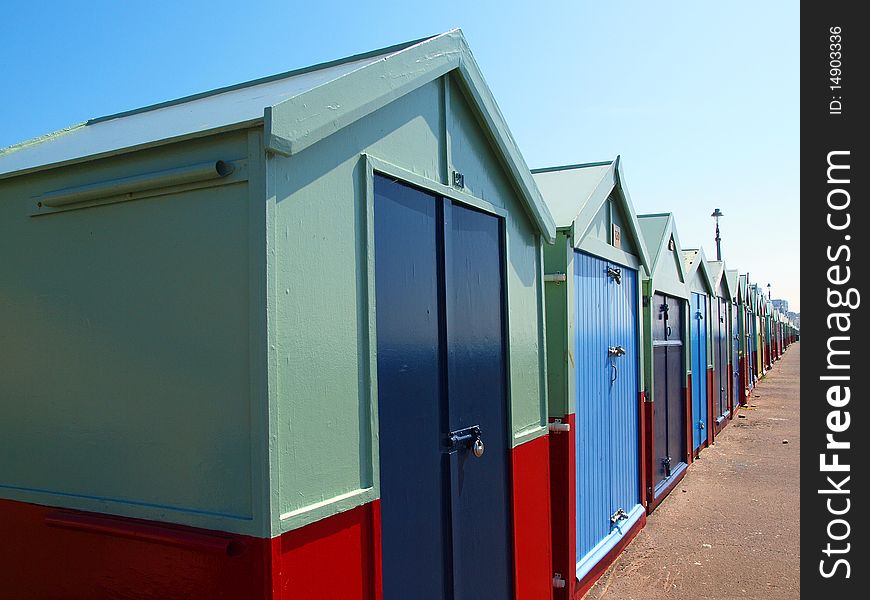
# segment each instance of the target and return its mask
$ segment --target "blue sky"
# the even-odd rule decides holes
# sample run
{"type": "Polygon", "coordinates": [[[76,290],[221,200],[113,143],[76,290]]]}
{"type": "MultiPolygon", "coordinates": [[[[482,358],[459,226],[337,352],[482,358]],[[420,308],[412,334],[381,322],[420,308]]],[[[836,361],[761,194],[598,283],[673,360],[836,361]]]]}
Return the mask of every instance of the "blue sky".
{"type": "Polygon", "coordinates": [[[279,72],[461,27],[531,168],[623,157],[627,184],[638,212],[675,212],[683,247],[703,246],[714,257],[712,209],[719,207],[726,215],[721,222],[725,263],[746,272],[799,310],[799,3],[783,1],[718,3],[690,1],[489,1],[391,2],[171,1],[55,1],[6,3],[0,29],[4,47],[0,85],[0,147],[98,116],[279,72]]]}

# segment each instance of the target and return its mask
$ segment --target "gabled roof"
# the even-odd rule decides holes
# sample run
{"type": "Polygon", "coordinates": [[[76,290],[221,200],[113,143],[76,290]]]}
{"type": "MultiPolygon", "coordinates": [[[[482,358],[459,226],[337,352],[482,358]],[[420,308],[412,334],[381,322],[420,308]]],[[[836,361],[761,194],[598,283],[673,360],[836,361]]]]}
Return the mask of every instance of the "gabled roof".
{"type": "Polygon", "coordinates": [[[451,73],[458,79],[502,159],[532,219],[548,242],[555,238],[555,224],[523,158],[460,30],[456,29],[443,34],[212,91],[92,120],[0,151],[0,179],[8,177],[235,129],[264,126],[266,150],[288,156],[294,154],[429,82],[451,73]]]}
{"type": "Polygon", "coordinates": [[[732,298],[736,299],[743,297],[740,296],[739,279],[739,273],[737,269],[730,270],[726,269],[725,274],[727,282],[732,294],[732,298]]]}
{"type": "Polygon", "coordinates": [[[27,172],[136,149],[225,130],[242,128],[262,122],[265,108],[328,83],[411,46],[417,41],[313,66],[115,114],[91,119],[84,123],[0,150],[0,177],[27,172]]]}
{"type": "Polygon", "coordinates": [[[682,254],[686,271],[686,283],[689,285],[696,273],[700,270],[702,282],[707,286],[707,290],[709,294],[715,295],[716,291],[703,247],[698,249],[693,249],[683,250],[682,254]]]}
{"type": "Polygon", "coordinates": [[[615,190],[614,197],[628,221],[630,231],[627,231],[635,243],[641,263],[649,272],[651,266],[650,259],[633,205],[626,184],[620,156],[616,156],[616,160],[537,169],[532,170],[535,181],[543,196],[558,229],[573,229],[575,241],[584,237],[600,209],[615,190]]]}
{"type": "Polygon", "coordinates": [[[724,261],[708,261],[708,265],[710,269],[711,275],[715,288],[718,289],[721,283],[728,297],[725,299],[733,299],[736,295],[730,284],[728,279],[725,275],[727,270],[724,261]]]}
{"type": "MultiPolygon", "coordinates": [[[[638,221],[646,246],[651,258],[651,265],[649,271],[650,279],[656,280],[656,274],[663,264],[665,257],[673,254],[668,248],[670,239],[674,238],[676,257],[677,255],[676,265],[684,290],[678,295],[683,298],[688,297],[688,289],[685,285],[686,281],[686,272],[679,240],[674,218],[672,213],[660,213],[654,214],[638,215],[638,221]]],[[[672,288],[671,293],[676,293],[678,290],[672,288]]]]}
{"type": "Polygon", "coordinates": [[[748,274],[739,274],[738,278],[739,290],[739,294],[744,303],[748,301],[748,274]]]}

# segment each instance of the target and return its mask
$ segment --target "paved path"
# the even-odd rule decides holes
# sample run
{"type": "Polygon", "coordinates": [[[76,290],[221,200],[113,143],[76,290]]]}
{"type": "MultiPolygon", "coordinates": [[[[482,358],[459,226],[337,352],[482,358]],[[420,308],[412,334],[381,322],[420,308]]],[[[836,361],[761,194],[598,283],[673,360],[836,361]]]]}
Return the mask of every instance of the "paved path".
{"type": "Polygon", "coordinates": [[[799,597],[799,503],[800,343],[794,344],[755,389],[747,407],[739,409],[737,418],[723,430],[713,446],[703,451],[676,489],[649,518],[647,525],[587,595],[585,600],[734,599],[795,600],[799,597]]]}

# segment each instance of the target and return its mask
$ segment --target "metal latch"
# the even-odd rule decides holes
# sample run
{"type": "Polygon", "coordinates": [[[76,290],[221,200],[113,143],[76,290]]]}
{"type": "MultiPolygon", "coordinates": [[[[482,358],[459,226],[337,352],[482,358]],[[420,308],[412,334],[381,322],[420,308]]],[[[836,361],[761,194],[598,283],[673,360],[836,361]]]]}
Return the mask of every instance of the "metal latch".
{"type": "Polygon", "coordinates": [[[697,310],[699,311],[696,311],[696,318],[699,320],[703,320],[703,314],[701,310],[697,310]]]}
{"type": "Polygon", "coordinates": [[[562,589],[566,587],[566,580],[562,577],[560,573],[555,573],[553,579],[553,587],[557,589],[562,589]]]}
{"type": "Polygon", "coordinates": [[[608,357],[610,357],[611,367],[612,369],[611,384],[615,382],[618,377],[618,369],[614,359],[618,357],[624,356],[626,353],[625,348],[621,346],[613,346],[608,348],[608,357]]]}
{"type": "Polygon", "coordinates": [[[481,430],[479,424],[451,432],[448,436],[448,445],[451,450],[455,450],[461,447],[470,448],[475,457],[480,458],[484,453],[484,445],[481,438],[481,430]]]}
{"type": "Polygon", "coordinates": [[[549,431],[554,432],[570,432],[570,423],[564,423],[559,419],[555,419],[553,423],[549,423],[548,427],[549,431]]]}
{"type": "Polygon", "coordinates": [[[561,283],[567,281],[567,274],[560,272],[556,272],[554,273],[549,273],[544,275],[544,282],[550,282],[561,283]]]}
{"type": "Polygon", "coordinates": [[[671,475],[671,457],[666,457],[661,460],[663,461],[661,461],[666,473],[667,478],[671,475]]]}
{"type": "Polygon", "coordinates": [[[611,524],[614,524],[622,520],[628,519],[629,515],[623,508],[619,508],[618,510],[611,515],[610,520],[611,524]]]}
{"type": "Polygon", "coordinates": [[[706,426],[703,420],[699,420],[698,425],[699,425],[699,429],[704,430],[706,426]]]}
{"type": "Polygon", "coordinates": [[[664,303],[660,305],[659,310],[660,313],[659,317],[660,321],[663,317],[664,320],[668,320],[668,315],[669,307],[667,303],[664,303]]]}
{"type": "Polygon", "coordinates": [[[607,266],[607,276],[615,280],[617,284],[621,284],[621,269],[619,268],[607,266]]]}

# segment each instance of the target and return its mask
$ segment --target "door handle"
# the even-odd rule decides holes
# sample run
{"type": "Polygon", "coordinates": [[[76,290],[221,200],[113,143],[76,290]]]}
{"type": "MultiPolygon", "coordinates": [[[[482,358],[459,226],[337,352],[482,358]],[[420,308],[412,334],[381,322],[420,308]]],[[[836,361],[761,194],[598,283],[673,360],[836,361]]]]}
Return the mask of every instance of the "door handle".
{"type": "Polygon", "coordinates": [[[485,447],[481,437],[481,430],[479,425],[468,427],[450,432],[448,436],[448,446],[451,451],[460,449],[461,448],[470,449],[475,457],[480,458],[484,453],[485,447]]]}
{"type": "Polygon", "coordinates": [[[613,383],[617,380],[618,376],[618,368],[616,364],[614,359],[618,357],[624,356],[626,352],[625,348],[621,346],[613,346],[608,348],[608,355],[610,358],[611,366],[612,370],[612,374],[610,382],[613,383]]]}

